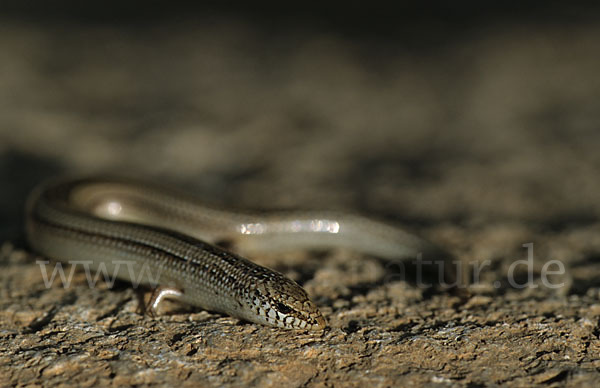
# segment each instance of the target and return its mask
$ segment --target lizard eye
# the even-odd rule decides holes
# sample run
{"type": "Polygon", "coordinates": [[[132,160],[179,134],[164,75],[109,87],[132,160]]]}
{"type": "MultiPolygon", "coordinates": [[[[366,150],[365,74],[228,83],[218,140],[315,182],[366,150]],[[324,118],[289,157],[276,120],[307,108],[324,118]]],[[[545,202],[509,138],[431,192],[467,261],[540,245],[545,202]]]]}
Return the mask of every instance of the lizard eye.
{"type": "Polygon", "coordinates": [[[292,310],[291,308],[281,303],[276,303],[276,305],[275,306],[278,311],[283,314],[287,314],[291,312],[292,310]]]}

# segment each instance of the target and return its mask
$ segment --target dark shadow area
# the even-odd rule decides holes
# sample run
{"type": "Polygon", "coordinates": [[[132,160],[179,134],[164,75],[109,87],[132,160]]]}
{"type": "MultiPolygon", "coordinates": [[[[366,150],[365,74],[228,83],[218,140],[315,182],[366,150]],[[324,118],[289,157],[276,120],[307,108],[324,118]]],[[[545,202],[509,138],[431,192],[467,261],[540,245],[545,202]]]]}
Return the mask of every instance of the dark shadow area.
{"type": "Polygon", "coordinates": [[[26,246],[23,233],[25,204],[29,194],[36,185],[45,180],[60,173],[63,169],[56,161],[43,159],[27,154],[15,152],[8,152],[0,155],[0,240],[10,240],[20,247],[26,246]]]}
{"type": "Polygon", "coordinates": [[[590,289],[596,288],[600,288],[600,252],[590,252],[585,256],[583,260],[570,264],[570,270],[573,275],[573,283],[570,290],[570,294],[581,295],[586,295],[590,289]]]}
{"type": "Polygon", "coordinates": [[[396,3],[382,1],[368,2],[351,1],[307,2],[292,7],[285,3],[268,0],[249,3],[240,1],[228,2],[208,1],[198,3],[184,2],[172,2],[168,3],[153,1],[143,3],[128,1],[81,2],[72,0],[49,2],[40,0],[20,1],[13,0],[0,3],[0,13],[5,17],[24,21],[92,24],[129,26],[133,28],[137,25],[155,25],[165,22],[192,22],[200,18],[205,22],[226,19],[243,21],[263,28],[266,33],[272,33],[284,29],[336,32],[340,35],[355,39],[366,38],[375,46],[389,38],[394,39],[400,38],[405,46],[415,50],[437,48],[465,34],[471,34],[491,26],[525,22],[530,23],[571,24],[582,22],[595,22],[600,14],[600,5],[596,2],[581,2],[571,3],[558,1],[492,2],[467,1],[457,2],[430,2],[408,1],[396,3]]]}

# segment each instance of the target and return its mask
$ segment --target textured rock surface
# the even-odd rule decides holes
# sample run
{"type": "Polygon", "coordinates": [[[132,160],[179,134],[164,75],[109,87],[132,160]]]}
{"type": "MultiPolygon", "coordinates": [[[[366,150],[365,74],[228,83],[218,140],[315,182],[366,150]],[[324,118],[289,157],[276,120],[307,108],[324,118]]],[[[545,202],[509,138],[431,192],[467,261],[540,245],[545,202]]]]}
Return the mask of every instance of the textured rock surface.
{"type": "MultiPolygon", "coordinates": [[[[130,385],[211,386],[248,384],[277,387],[314,386],[482,385],[486,384],[596,386],[600,383],[600,179],[600,76],[600,28],[593,26],[495,26],[418,52],[391,41],[375,47],[324,32],[299,33],[292,30],[278,36],[239,22],[145,26],[138,29],[27,24],[0,22],[0,233],[0,337],[0,385],[130,385]],[[75,270],[70,288],[57,281],[47,289],[35,258],[27,251],[20,232],[25,195],[41,178],[64,173],[87,173],[113,171],[164,180],[199,193],[212,203],[243,208],[330,208],[361,212],[406,225],[452,252],[465,267],[482,266],[480,278],[468,297],[417,287],[411,279],[392,276],[398,265],[340,250],[324,252],[292,252],[283,256],[255,258],[301,282],[326,315],[331,327],[323,333],[288,332],[245,323],[229,317],[172,306],[171,312],[155,319],[138,314],[139,295],[125,283],[89,288],[83,272],[75,270]],[[526,243],[534,243],[531,287],[517,288],[509,283],[510,264],[527,258],[526,243]],[[543,285],[543,266],[551,259],[565,264],[565,274],[548,277],[555,289],[543,285]]],[[[528,279],[522,265],[514,272],[519,285],[528,279]]]]}

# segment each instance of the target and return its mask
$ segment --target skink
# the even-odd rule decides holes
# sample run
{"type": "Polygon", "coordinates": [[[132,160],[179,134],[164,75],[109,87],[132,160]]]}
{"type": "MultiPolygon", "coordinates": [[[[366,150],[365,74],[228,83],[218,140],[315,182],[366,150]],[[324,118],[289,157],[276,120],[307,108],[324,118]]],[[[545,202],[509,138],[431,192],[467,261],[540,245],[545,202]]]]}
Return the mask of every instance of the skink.
{"type": "Polygon", "coordinates": [[[176,297],[187,303],[212,311],[220,312],[252,322],[291,329],[320,330],[326,327],[326,320],[301,286],[277,272],[258,265],[238,255],[213,245],[217,241],[227,240],[235,242],[234,246],[242,252],[249,253],[303,248],[344,247],[387,258],[415,257],[418,253],[429,252],[435,248],[426,241],[392,226],[360,216],[327,212],[296,212],[257,214],[232,212],[204,206],[194,197],[155,185],[111,177],[103,178],[64,179],[43,184],[34,191],[28,200],[26,222],[27,237],[31,247],[37,253],[56,260],[67,262],[85,259],[91,262],[91,269],[101,268],[129,281],[161,287],[154,306],[164,297],[176,297]]]}

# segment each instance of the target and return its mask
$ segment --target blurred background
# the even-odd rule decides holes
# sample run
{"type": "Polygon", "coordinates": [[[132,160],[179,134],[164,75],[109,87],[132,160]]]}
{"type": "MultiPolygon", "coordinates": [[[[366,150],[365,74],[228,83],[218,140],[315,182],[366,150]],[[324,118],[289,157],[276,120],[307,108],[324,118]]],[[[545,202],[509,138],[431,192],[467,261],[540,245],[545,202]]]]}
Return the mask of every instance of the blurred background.
{"type": "Polygon", "coordinates": [[[22,239],[22,209],[28,191],[42,180],[56,175],[110,172],[164,181],[195,191],[208,202],[250,209],[291,208],[325,208],[358,211],[427,231],[430,237],[451,240],[464,254],[486,255],[494,236],[515,236],[511,247],[520,247],[523,228],[541,235],[582,229],[585,236],[563,250],[593,255],[600,247],[596,234],[600,211],[600,152],[600,31],[598,5],[555,1],[488,4],[472,1],[434,5],[409,0],[391,8],[386,2],[309,2],[294,11],[274,2],[204,2],[200,5],[154,2],[5,1],[0,7],[0,241],[22,239]],[[490,227],[494,228],[479,247],[463,237],[490,227]]]}

